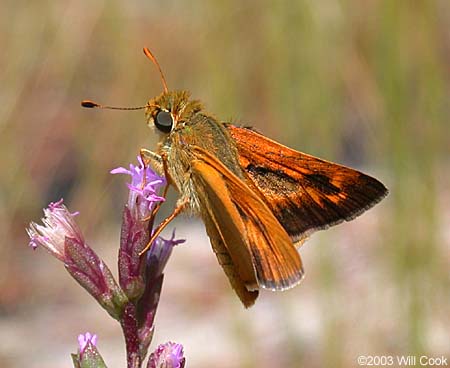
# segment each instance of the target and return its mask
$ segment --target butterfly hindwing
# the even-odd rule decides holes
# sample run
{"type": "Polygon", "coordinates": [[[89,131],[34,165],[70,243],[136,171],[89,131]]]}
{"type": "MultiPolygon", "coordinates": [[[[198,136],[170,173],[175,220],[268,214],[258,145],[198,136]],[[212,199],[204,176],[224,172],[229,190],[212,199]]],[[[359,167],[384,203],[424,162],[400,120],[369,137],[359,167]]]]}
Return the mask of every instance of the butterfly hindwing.
{"type": "Polygon", "coordinates": [[[356,170],[311,156],[288,148],[248,128],[241,128],[226,123],[228,129],[236,144],[239,155],[239,161],[242,168],[247,174],[252,184],[260,191],[266,202],[278,220],[290,236],[292,240],[297,242],[303,240],[313,231],[326,228],[346,220],[351,220],[381,200],[387,193],[387,189],[377,180],[356,170]]]}

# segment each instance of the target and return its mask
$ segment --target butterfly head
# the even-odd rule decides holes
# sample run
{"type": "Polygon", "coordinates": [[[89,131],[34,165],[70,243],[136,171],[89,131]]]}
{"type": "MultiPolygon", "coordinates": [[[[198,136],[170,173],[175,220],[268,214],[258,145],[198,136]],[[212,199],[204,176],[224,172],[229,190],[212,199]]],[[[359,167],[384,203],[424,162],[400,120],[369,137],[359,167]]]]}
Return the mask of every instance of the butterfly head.
{"type": "Polygon", "coordinates": [[[148,126],[155,127],[157,131],[163,134],[168,134],[191,120],[193,116],[203,110],[203,107],[200,101],[196,100],[191,100],[189,92],[185,91],[167,91],[149,101],[145,110],[146,119],[148,126]]]}

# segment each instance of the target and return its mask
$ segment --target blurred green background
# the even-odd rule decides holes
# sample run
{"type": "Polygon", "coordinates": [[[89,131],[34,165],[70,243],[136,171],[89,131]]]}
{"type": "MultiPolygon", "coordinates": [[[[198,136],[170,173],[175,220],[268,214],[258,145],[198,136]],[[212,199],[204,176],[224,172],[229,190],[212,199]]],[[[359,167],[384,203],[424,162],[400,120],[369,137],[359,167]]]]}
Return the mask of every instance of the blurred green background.
{"type": "Polygon", "coordinates": [[[125,178],[111,177],[108,170],[134,161],[140,147],[153,148],[157,140],[146,126],[142,111],[126,112],[83,110],[78,103],[85,98],[120,106],[139,106],[162,91],[158,73],[141,51],[145,45],[156,54],[171,89],[188,89],[219,119],[253,125],[261,132],[295,149],[359,168],[386,183],[391,194],[377,207],[356,220],[314,235],[301,250],[307,274],[301,286],[283,293],[265,292],[255,307],[245,311],[233,294],[212,253],[200,221],[183,218],[176,223],[178,236],[188,240],[174,252],[167,271],[153,345],[170,339],[184,344],[189,367],[356,367],[358,355],[450,355],[450,170],[450,31],[450,4],[447,0],[423,1],[189,1],[22,1],[2,0],[0,16],[0,97],[0,234],[0,367],[70,367],[69,353],[76,350],[76,334],[87,331],[99,333],[99,345],[109,367],[124,367],[125,359],[120,329],[71,278],[59,263],[42,251],[31,252],[24,229],[31,220],[37,221],[47,203],[63,197],[71,210],[81,212],[78,220],[89,242],[113,268],[119,236],[121,210],[126,197],[125,178]]]}

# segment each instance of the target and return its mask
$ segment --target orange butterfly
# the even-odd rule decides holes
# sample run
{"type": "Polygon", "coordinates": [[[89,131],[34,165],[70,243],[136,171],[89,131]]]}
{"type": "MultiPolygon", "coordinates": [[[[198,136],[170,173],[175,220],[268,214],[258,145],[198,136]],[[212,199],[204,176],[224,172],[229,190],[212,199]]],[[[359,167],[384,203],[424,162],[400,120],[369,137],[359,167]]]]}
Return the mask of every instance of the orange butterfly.
{"type": "MultiPolygon", "coordinates": [[[[148,49],[144,49],[145,54],[155,63],[161,74],[164,90],[161,95],[150,100],[145,106],[147,123],[160,134],[160,141],[156,152],[141,150],[142,157],[168,178],[169,182],[181,195],[172,214],[164,220],[152,236],[154,240],[166,225],[181,212],[198,215],[203,219],[215,253],[233,288],[245,306],[249,307],[256,301],[260,287],[272,290],[285,290],[299,283],[304,274],[301,260],[297,249],[311,233],[354,218],[381,200],[389,192],[381,182],[356,170],[320,159],[288,148],[250,129],[222,123],[206,112],[200,101],[191,99],[188,91],[169,91],[158,63],[148,49]]],[[[83,101],[82,106],[109,108],[90,101],[83,101]]]]}

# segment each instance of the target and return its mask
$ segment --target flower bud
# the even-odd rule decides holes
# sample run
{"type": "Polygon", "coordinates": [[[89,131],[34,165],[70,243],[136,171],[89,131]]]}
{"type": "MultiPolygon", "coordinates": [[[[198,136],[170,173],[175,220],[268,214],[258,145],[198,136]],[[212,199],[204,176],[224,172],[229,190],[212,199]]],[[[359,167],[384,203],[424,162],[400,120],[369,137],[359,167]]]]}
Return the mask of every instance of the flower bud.
{"type": "Polygon", "coordinates": [[[107,368],[103,360],[96,347],[97,338],[96,334],[92,335],[88,332],[78,336],[78,340],[79,346],[77,354],[72,354],[72,358],[75,368],[107,368]]]}
{"type": "Polygon", "coordinates": [[[27,232],[30,237],[30,246],[34,249],[40,246],[44,247],[48,252],[64,263],[67,270],[76,280],[85,289],[107,310],[110,315],[118,320],[125,304],[128,301],[126,296],[115,281],[111,272],[107,266],[85,242],[84,238],[73,217],[78,213],[70,213],[67,208],[63,205],[63,199],[55,203],[51,203],[44,211],[45,216],[42,220],[44,225],[39,225],[32,222],[27,230],[27,232]]]}
{"type": "Polygon", "coordinates": [[[147,368],[183,368],[185,364],[185,359],[182,345],[177,343],[167,342],[167,343],[159,345],[155,351],[151,354],[148,363],[147,368]]]}

